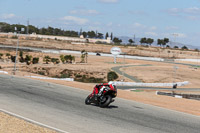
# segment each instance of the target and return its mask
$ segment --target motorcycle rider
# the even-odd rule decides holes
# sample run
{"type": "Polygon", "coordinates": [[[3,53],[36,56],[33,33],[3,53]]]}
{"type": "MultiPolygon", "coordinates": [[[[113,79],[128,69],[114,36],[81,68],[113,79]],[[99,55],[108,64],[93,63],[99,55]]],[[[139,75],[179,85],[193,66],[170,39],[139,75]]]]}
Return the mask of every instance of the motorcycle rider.
{"type": "Polygon", "coordinates": [[[115,88],[115,87],[112,82],[108,82],[110,83],[103,83],[99,84],[94,87],[93,93],[95,97],[95,101],[96,100],[102,95],[104,90],[108,90],[114,88],[115,88]]]}

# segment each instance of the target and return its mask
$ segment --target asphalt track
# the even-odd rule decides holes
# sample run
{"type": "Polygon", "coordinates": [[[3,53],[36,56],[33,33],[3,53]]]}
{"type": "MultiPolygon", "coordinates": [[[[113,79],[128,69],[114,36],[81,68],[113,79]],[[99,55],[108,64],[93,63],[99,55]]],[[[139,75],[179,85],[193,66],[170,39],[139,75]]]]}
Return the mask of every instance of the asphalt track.
{"type": "Polygon", "coordinates": [[[22,78],[13,77],[6,75],[0,75],[0,108],[17,114],[22,116],[47,125],[72,133],[199,133],[200,129],[200,117],[165,109],[158,107],[143,104],[118,98],[116,100],[109,108],[100,108],[96,106],[89,105],[85,105],[84,101],[86,97],[90,92],[83,90],[44,82],[22,78]]]}

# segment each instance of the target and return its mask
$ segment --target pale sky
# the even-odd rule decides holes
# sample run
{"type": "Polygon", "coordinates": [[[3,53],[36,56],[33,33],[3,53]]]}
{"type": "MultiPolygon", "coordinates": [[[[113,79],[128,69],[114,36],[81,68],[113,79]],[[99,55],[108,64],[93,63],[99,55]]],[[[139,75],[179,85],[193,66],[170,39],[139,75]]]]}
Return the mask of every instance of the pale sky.
{"type": "Polygon", "coordinates": [[[38,28],[51,26],[55,28],[61,28],[67,30],[72,30],[79,31],[82,27],[83,31],[95,30],[104,34],[107,32],[113,32],[114,36],[127,36],[132,37],[135,35],[140,38],[143,37],[149,37],[155,39],[167,37],[174,42],[175,39],[172,34],[174,33],[178,34],[178,38],[177,36],[175,41],[190,45],[200,46],[200,0],[0,0],[0,22],[6,22],[10,24],[22,24],[26,25],[28,18],[31,25],[37,26],[38,28]]]}

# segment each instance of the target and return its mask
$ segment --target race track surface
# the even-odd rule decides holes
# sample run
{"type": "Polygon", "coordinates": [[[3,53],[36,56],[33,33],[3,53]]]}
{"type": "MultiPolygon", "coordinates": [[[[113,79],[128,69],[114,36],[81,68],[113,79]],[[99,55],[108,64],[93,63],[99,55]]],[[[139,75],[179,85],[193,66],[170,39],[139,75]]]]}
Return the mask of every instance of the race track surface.
{"type": "Polygon", "coordinates": [[[6,75],[0,75],[0,108],[17,114],[39,122],[71,133],[140,133],[200,133],[200,117],[187,114],[179,112],[169,110],[158,107],[143,104],[118,98],[116,100],[109,108],[100,108],[96,106],[90,105],[85,105],[84,102],[85,99],[90,92],[87,91],[69,87],[29,79],[13,77],[6,75]]]}

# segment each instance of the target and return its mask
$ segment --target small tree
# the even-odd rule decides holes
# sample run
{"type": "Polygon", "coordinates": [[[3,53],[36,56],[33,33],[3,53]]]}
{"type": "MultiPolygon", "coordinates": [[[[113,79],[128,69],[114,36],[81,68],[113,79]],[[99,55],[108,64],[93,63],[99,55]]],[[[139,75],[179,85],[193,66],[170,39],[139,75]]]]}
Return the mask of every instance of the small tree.
{"type": "Polygon", "coordinates": [[[23,51],[20,51],[20,55],[19,53],[20,57],[23,57],[23,51]]]}
{"type": "Polygon", "coordinates": [[[70,55],[65,55],[64,58],[67,63],[72,63],[72,56],[70,55]]]}
{"type": "Polygon", "coordinates": [[[64,64],[66,60],[65,59],[64,55],[60,55],[60,59],[62,62],[64,64]]]}
{"type": "Polygon", "coordinates": [[[142,38],[141,38],[140,42],[141,44],[146,43],[147,43],[147,41],[146,37],[142,38]]]}
{"type": "Polygon", "coordinates": [[[23,57],[23,51],[20,51],[20,55],[19,53],[20,59],[18,60],[22,63],[26,61],[25,60],[23,57]]]}
{"type": "Polygon", "coordinates": [[[154,41],[154,39],[148,38],[146,41],[147,44],[151,45],[154,41]]]}
{"type": "Polygon", "coordinates": [[[38,57],[34,57],[32,61],[33,64],[37,64],[39,62],[39,58],[38,57]]]}
{"type": "Polygon", "coordinates": [[[107,78],[108,82],[111,81],[112,81],[118,78],[118,75],[113,71],[112,71],[107,74],[107,78]]]}
{"type": "Polygon", "coordinates": [[[111,40],[113,40],[113,35],[112,31],[110,36],[111,40]]]}
{"type": "Polygon", "coordinates": [[[85,61],[85,53],[84,55],[85,51],[86,50],[82,50],[81,53],[81,63],[84,63],[85,61]]]}
{"type": "Polygon", "coordinates": [[[45,56],[43,60],[47,65],[51,60],[52,59],[48,56],[45,56]]]}
{"type": "Polygon", "coordinates": [[[108,32],[107,31],[105,38],[106,40],[109,36],[108,32]]]}
{"type": "Polygon", "coordinates": [[[30,55],[26,55],[25,60],[27,65],[30,65],[31,63],[32,56],[30,55]]]}
{"type": "Polygon", "coordinates": [[[61,61],[57,58],[51,58],[51,62],[53,62],[55,64],[59,64],[60,62],[61,61]]]}
{"type": "Polygon", "coordinates": [[[75,62],[75,56],[72,56],[72,62],[75,62]]]}
{"type": "Polygon", "coordinates": [[[175,50],[176,49],[180,48],[178,46],[174,46],[175,50]]]}
{"type": "Polygon", "coordinates": [[[188,50],[188,47],[184,45],[181,49],[184,50],[188,50]]]}
{"type": "Polygon", "coordinates": [[[116,37],[114,37],[113,42],[117,44],[119,44],[123,41],[122,40],[116,37]]]}
{"type": "Polygon", "coordinates": [[[135,42],[131,39],[128,40],[130,44],[131,44],[135,42]]]}
{"type": "Polygon", "coordinates": [[[169,39],[168,38],[164,38],[164,41],[166,44],[169,43],[169,39]]]}
{"type": "Polygon", "coordinates": [[[84,37],[85,39],[87,37],[87,33],[86,32],[82,32],[82,34],[84,37]]]}
{"type": "Polygon", "coordinates": [[[0,59],[2,59],[3,54],[1,52],[0,55],[0,59]]]}
{"type": "Polygon", "coordinates": [[[11,61],[15,63],[15,60],[16,56],[12,56],[11,54],[11,61]]]}
{"type": "Polygon", "coordinates": [[[157,45],[161,45],[160,46],[162,45],[162,40],[161,39],[157,39],[157,45]]]}
{"type": "Polygon", "coordinates": [[[87,51],[83,50],[81,52],[81,63],[85,63],[86,62],[87,64],[87,59],[88,55],[87,51]]]}
{"type": "Polygon", "coordinates": [[[88,52],[87,51],[84,53],[86,58],[85,57],[86,60],[86,64],[87,62],[88,52]]]}

